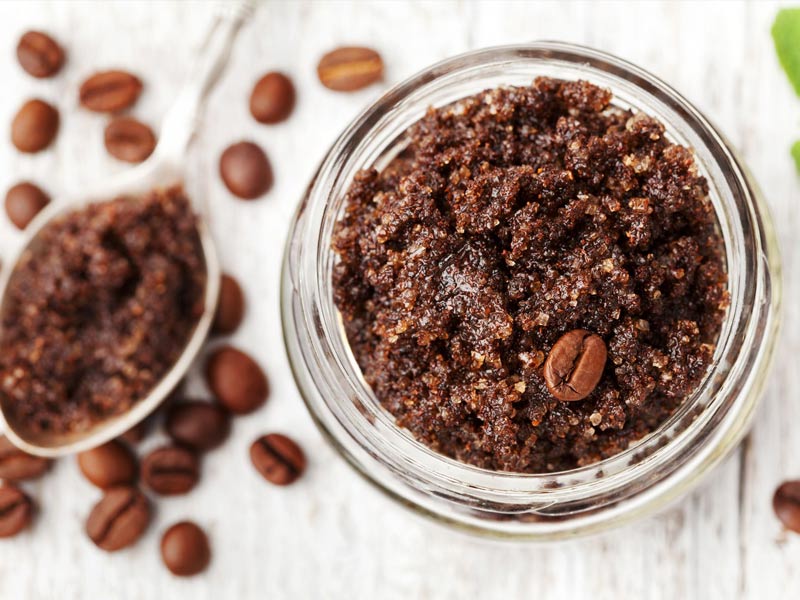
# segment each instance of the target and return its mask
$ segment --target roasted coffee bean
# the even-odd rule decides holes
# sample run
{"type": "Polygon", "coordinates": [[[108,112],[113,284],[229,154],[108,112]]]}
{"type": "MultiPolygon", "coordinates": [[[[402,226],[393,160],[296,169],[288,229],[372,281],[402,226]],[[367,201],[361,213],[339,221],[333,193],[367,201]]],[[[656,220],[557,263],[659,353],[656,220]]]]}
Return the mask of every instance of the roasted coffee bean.
{"type": "Polygon", "coordinates": [[[800,480],[785,482],[777,489],[773,497],[773,508],[776,515],[787,529],[800,533],[800,480]]]}
{"type": "Polygon", "coordinates": [[[14,446],[7,437],[0,435],[0,479],[14,481],[18,481],[34,479],[43,475],[50,467],[51,461],[45,458],[28,454],[14,446]]]}
{"type": "Polygon", "coordinates": [[[575,401],[584,399],[593,391],[601,379],[607,355],[606,345],[598,335],[585,330],[577,329],[564,334],[551,349],[544,366],[544,377],[550,393],[560,401],[575,401]]]}
{"type": "Polygon", "coordinates": [[[98,547],[109,552],[113,552],[128,546],[136,542],[146,529],[150,521],[150,507],[146,497],[137,489],[132,487],[116,487],[107,491],[103,497],[93,508],[86,522],[86,531],[89,537],[98,547]]]}
{"type": "Polygon", "coordinates": [[[136,102],[143,88],[142,82],[135,75],[119,70],[111,70],[96,73],[83,82],[79,91],[79,97],[81,105],[94,112],[117,112],[130,107],[136,102]]]}
{"type": "Polygon", "coordinates": [[[277,72],[270,72],[263,76],[255,85],[250,98],[250,111],[254,118],[261,123],[274,124],[287,119],[293,110],[295,102],[295,89],[293,83],[285,74],[277,72]]]}
{"type": "Polygon", "coordinates": [[[205,570],[210,562],[211,554],[208,538],[202,529],[194,523],[185,520],[172,526],[162,535],[161,546],[161,551],[163,562],[172,573],[179,576],[192,576],[205,570]]]}
{"type": "Polygon", "coordinates": [[[306,468],[306,458],[300,447],[293,441],[285,435],[274,433],[262,436],[253,442],[250,448],[250,457],[254,466],[265,479],[276,485],[289,485],[298,479],[306,468]]]}
{"type": "Polygon", "coordinates": [[[199,461],[195,454],[188,449],[177,446],[165,446],[152,451],[142,460],[142,479],[149,488],[162,495],[174,495],[187,493],[195,486],[199,479],[199,461]]]}
{"type": "Polygon", "coordinates": [[[172,439],[176,442],[198,451],[207,451],[219,446],[227,437],[230,431],[230,418],[226,411],[214,404],[202,401],[189,401],[172,405],[167,413],[166,430],[172,439]]]}
{"type": "Polygon", "coordinates": [[[327,88],[337,91],[353,91],[361,89],[380,80],[383,75],[383,62],[381,56],[374,50],[362,47],[341,47],[324,55],[318,64],[317,71],[320,82],[327,88]]]}
{"type": "Polygon", "coordinates": [[[113,440],[95,448],[78,454],[78,463],[81,471],[88,481],[102,489],[131,484],[135,482],[137,474],[137,464],[135,456],[126,445],[118,441],[113,440]]]}
{"type": "Polygon", "coordinates": [[[241,199],[255,199],[266,193],[273,184],[273,176],[271,166],[265,153],[259,146],[251,142],[244,141],[229,146],[221,155],[219,167],[221,178],[230,192],[241,199]]]}
{"type": "Polygon", "coordinates": [[[143,161],[151,155],[156,145],[156,138],[150,127],[135,119],[128,117],[119,117],[112,120],[106,127],[104,135],[105,146],[110,155],[120,160],[131,163],[138,163],[143,161]]]}
{"type": "Polygon", "coordinates": [[[26,153],[33,153],[38,152],[48,147],[56,137],[59,127],[59,114],[57,109],[49,103],[39,99],[33,99],[24,103],[18,111],[12,122],[11,131],[11,141],[19,151],[26,153]]]}
{"type": "Polygon", "coordinates": [[[49,202],[50,198],[44,191],[34,184],[30,182],[21,182],[11,187],[6,194],[5,201],[5,208],[9,219],[17,228],[21,230],[25,229],[30,222],[49,202]]]}
{"type": "Polygon", "coordinates": [[[120,436],[119,439],[129,444],[137,444],[145,438],[149,432],[151,423],[149,418],[141,421],[120,436]]]}
{"type": "Polygon", "coordinates": [[[32,76],[38,78],[46,78],[55,75],[61,68],[64,62],[65,54],[61,46],[51,37],[44,32],[34,31],[27,31],[19,40],[16,51],[18,60],[23,69],[32,76]]]}
{"type": "Polygon", "coordinates": [[[117,438],[130,446],[134,447],[148,437],[154,430],[156,424],[161,423],[163,415],[172,404],[184,396],[185,379],[181,379],[174,387],[158,407],[146,417],[117,438]]]}
{"type": "Polygon", "coordinates": [[[213,332],[219,334],[229,334],[234,332],[238,327],[243,319],[245,307],[244,296],[240,286],[234,278],[224,273],[221,279],[220,292],[213,325],[213,332]]]}
{"type": "Polygon", "coordinates": [[[33,515],[33,503],[29,497],[20,489],[10,484],[0,485],[0,538],[4,538],[13,536],[17,534],[27,527],[30,523],[33,515]]]}
{"type": "Polygon", "coordinates": [[[206,365],[206,375],[207,383],[217,399],[226,409],[235,414],[244,414],[252,412],[263,405],[267,398],[269,391],[268,382],[265,375],[257,363],[246,354],[230,346],[224,346],[215,350],[210,357],[206,365]]]}

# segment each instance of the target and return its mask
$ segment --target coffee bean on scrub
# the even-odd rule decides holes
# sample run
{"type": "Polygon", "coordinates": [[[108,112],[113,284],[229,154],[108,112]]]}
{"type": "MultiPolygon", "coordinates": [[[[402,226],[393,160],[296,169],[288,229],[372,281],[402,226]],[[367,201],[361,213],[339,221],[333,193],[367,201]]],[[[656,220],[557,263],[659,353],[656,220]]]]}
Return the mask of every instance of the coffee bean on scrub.
{"type": "Polygon", "coordinates": [[[557,399],[563,401],[575,401],[584,399],[595,389],[602,376],[607,356],[607,349],[601,337],[586,330],[577,329],[564,334],[554,345],[545,361],[544,376],[549,391],[557,399]]]}

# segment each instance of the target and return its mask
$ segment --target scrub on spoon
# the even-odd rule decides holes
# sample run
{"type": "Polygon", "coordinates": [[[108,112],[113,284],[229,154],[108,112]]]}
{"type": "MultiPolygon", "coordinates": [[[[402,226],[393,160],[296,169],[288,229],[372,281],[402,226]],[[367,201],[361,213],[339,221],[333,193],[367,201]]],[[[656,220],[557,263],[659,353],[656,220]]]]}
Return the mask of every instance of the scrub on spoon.
{"type": "MultiPolygon", "coordinates": [[[[118,198],[140,198],[154,190],[165,189],[181,184],[184,179],[185,154],[195,131],[203,101],[222,72],[239,29],[252,12],[254,4],[249,1],[221,4],[222,11],[215,20],[186,84],[165,118],[158,146],[152,157],[137,167],[73,195],[52,203],[31,222],[19,251],[0,275],[0,315],[5,314],[9,304],[9,283],[18,269],[21,257],[36,251],[38,243],[51,224],[98,203],[118,198]]],[[[65,432],[41,432],[34,434],[9,418],[8,402],[0,402],[0,425],[13,443],[28,453],[51,457],[74,453],[96,446],[125,432],[151,413],[178,384],[202,346],[212,323],[220,286],[220,269],[213,241],[204,220],[197,216],[197,232],[206,274],[206,282],[201,311],[193,330],[179,357],[147,393],[123,413],[99,421],[84,429],[65,432]]],[[[193,202],[197,208],[197,198],[193,202]]]]}

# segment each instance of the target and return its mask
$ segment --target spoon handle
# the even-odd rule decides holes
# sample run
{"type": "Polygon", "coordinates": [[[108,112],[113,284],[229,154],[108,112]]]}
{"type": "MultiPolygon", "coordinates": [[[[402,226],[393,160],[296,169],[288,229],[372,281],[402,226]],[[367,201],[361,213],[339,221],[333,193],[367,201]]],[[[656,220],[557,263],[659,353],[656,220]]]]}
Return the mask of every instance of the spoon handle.
{"type": "Polygon", "coordinates": [[[187,148],[195,132],[200,116],[203,102],[225,68],[234,42],[242,24],[250,18],[255,10],[256,0],[222,0],[218,5],[215,17],[204,43],[194,62],[186,82],[164,119],[158,145],[155,153],[158,158],[174,165],[180,165],[187,148]]]}

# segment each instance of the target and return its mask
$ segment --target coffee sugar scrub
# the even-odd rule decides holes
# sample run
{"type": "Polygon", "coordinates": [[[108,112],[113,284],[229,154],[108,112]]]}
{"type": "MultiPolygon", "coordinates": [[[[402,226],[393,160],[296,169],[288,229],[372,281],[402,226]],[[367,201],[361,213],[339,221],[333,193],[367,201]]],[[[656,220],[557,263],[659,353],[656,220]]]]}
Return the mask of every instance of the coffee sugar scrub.
{"type": "Polygon", "coordinates": [[[339,260],[333,273],[334,295],[353,354],[380,403],[420,441],[438,452],[487,469],[533,473],[563,471],[614,456],[659,427],[698,386],[710,365],[729,301],[722,240],[706,182],[699,173],[691,150],[668,141],[663,124],[648,115],[614,107],[611,92],[585,82],[538,78],[530,86],[492,89],[428,113],[407,131],[407,149],[381,171],[366,169],[355,177],[332,243],[339,260]]]}
{"type": "Polygon", "coordinates": [[[65,214],[46,225],[23,255],[9,283],[0,336],[0,398],[6,415],[18,426],[33,434],[82,432],[101,420],[124,413],[147,394],[179,358],[202,313],[207,275],[195,216],[181,188],[158,189],[139,197],[122,197],[65,214]]]}

